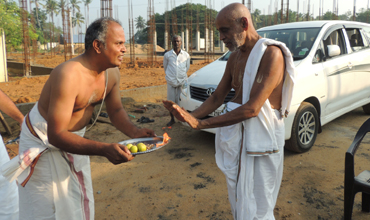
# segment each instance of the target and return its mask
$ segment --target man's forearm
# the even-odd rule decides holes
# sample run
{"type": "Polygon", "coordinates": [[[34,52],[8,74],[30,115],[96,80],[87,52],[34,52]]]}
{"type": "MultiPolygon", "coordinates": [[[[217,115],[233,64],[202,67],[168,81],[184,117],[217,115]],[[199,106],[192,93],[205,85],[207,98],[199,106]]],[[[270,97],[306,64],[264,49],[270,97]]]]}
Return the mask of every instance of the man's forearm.
{"type": "Polygon", "coordinates": [[[84,155],[95,155],[104,156],[104,148],[108,146],[110,144],[95,141],[91,140],[89,140],[78,135],[68,131],[64,131],[59,133],[49,132],[48,130],[48,137],[49,143],[58,148],[64,151],[75,154],[84,155]]]}
{"type": "Polygon", "coordinates": [[[215,111],[218,107],[222,105],[223,101],[218,100],[215,96],[211,96],[199,107],[196,109],[191,113],[194,117],[199,119],[202,118],[215,111]]]}
{"type": "Polygon", "coordinates": [[[1,91],[0,92],[0,110],[4,112],[7,115],[21,124],[24,118],[23,114],[20,111],[13,102],[6,94],[1,91]]]}
{"type": "Polygon", "coordinates": [[[110,113],[108,110],[108,114],[113,125],[119,130],[123,133],[131,138],[134,138],[136,133],[139,128],[134,125],[130,120],[128,115],[124,109],[122,108],[120,109],[110,113]]]}
{"type": "Polygon", "coordinates": [[[212,117],[204,120],[201,120],[199,125],[199,129],[213,128],[218,127],[222,127],[232,125],[241,122],[250,118],[255,117],[257,116],[259,112],[255,111],[255,110],[244,105],[245,106],[241,106],[234,110],[222,115],[216,117],[212,117]]]}

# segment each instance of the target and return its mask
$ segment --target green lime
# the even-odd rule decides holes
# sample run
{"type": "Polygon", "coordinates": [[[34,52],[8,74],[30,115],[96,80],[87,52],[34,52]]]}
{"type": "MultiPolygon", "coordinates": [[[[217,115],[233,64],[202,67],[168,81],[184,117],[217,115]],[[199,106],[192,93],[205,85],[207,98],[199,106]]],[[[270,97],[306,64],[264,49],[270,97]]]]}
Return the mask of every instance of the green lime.
{"type": "Polygon", "coordinates": [[[137,143],[138,150],[139,152],[143,152],[147,150],[147,148],[145,144],[141,143],[139,143],[138,145],[137,143]]]}
{"type": "Polygon", "coordinates": [[[126,146],[130,151],[130,149],[133,145],[130,143],[131,144],[127,144],[126,146]]]}
{"type": "Polygon", "coordinates": [[[134,145],[130,148],[131,153],[137,153],[138,151],[138,147],[134,145]]]}

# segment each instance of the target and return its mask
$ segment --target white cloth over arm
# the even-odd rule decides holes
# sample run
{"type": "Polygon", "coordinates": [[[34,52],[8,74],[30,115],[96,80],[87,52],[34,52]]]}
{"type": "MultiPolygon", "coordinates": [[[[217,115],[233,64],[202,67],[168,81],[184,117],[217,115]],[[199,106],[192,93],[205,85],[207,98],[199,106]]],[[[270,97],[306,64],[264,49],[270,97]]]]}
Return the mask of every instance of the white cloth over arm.
{"type": "MultiPolygon", "coordinates": [[[[291,54],[288,48],[283,43],[265,38],[261,38],[253,48],[248,59],[245,70],[243,81],[243,104],[247,103],[250,97],[250,92],[254,83],[262,57],[269,45],[274,45],[280,47],[283,53],[285,62],[285,71],[282,95],[281,110],[280,108],[281,115],[286,117],[289,112],[293,91],[295,74],[295,68],[291,54]]],[[[262,107],[258,116],[244,121],[243,123],[244,127],[244,132],[246,143],[247,154],[251,156],[258,156],[268,154],[279,153],[278,144],[274,132],[275,131],[274,124],[272,120],[274,117],[269,100],[266,100],[262,107]]]]}

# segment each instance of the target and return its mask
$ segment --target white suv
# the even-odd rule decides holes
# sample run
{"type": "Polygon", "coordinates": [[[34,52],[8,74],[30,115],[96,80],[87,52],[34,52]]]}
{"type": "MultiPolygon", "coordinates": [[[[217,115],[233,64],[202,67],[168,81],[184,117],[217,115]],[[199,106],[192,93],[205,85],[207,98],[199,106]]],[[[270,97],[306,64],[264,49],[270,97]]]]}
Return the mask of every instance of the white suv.
{"type": "MultiPolygon", "coordinates": [[[[296,152],[304,152],[309,150],[315,142],[317,134],[321,132],[321,126],[346,113],[362,106],[365,113],[370,115],[370,24],[346,21],[308,21],[283,24],[262,28],[256,31],[263,37],[284,42],[292,53],[297,72],[297,76],[294,91],[290,114],[285,120],[285,129],[286,148],[296,152]]],[[[220,58],[192,74],[183,88],[180,98],[180,106],[190,112],[198,107],[212,94],[222,78],[230,52],[227,52],[220,58]]],[[[229,102],[235,93],[232,89],[223,103],[229,102]]],[[[222,106],[207,117],[219,115],[224,106],[222,106]]],[[[205,131],[215,133],[215,129],[205,129],[205,131]]]]}

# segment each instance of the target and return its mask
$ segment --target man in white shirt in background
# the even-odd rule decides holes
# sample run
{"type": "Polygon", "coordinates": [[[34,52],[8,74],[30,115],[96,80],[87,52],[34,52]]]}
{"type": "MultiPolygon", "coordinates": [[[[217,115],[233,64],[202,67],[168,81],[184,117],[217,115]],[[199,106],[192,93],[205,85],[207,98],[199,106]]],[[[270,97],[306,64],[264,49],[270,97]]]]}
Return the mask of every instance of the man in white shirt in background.
{"type": "MultiPolygon", "coordinates": [[[[182,87],[187,80],[187,72],[190,67],[190,58],[189,54],[185,51],[181,49],[182,40],[180,36],[174,35],[172,38],[172,43],[173,49],[165,53],[163,61],[163,64],[165,72],[165,76],[167,83],[167,99],[179,104],[179,99],[182,87]]],[[[174,116],[170,113],[171,117],[171,121],[166,126],[170,126],[175,123],[174,116]]]]}

